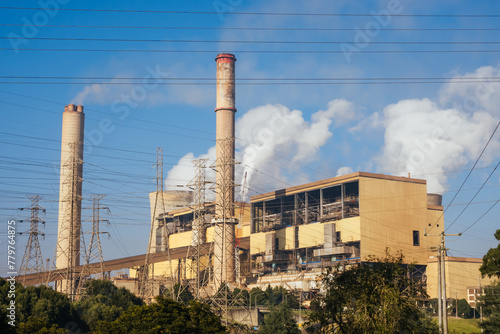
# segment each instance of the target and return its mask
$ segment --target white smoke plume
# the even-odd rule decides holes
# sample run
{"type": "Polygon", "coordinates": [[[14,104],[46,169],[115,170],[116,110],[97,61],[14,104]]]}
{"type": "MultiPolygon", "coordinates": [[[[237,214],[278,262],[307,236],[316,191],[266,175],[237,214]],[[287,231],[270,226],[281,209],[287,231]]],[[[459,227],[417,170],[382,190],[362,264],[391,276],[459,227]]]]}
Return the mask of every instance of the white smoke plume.
{"type": "MultiPolygon", "coordinates": [[[[258,186],[262,184],[282,188],[287,185],[275,180],[287,180],[283,171],[297,170],[297,163],[305,163],[313,161],[316,157],[318,151],[326,142],[332,134],[330,127],[333,121],[338,116],[342,123],[354,117],[354,107],[350,102],[343,100],[333,100],[328,105],[328,109],[318,111],[311,116],[311,122],[306,121],[299,110],[292,110],[280,104],[262,106],[250,110],[237,121],[236,125],[242,170],[242,178],[241,182],[243,185],[245,174],[247,184],[258,186]],[[267,177],[259,172],[263,172],[273,178],[267,177]]],[[[300,180],[305,181],[304,177],[299,177],[295,180],[288,180],[289,184],[300,180]]]]}
{"type": "MultiPolygon", "coordinates": [[[[206,154],[203,154],[197,157],[195,157],[193,153],[189,153],[183,156],[179,161],[173,168],[169,170],[165,181],[165,185],[166,189],[171,190],[179,189],[179,187],[186,187],[189,183],[195,176],[195,168],[192,160],[201,159],[207,159],[206,167],[210,167],[210,165],[214,163],[216,156],[215,145],[208,150],[206,154]]],[[[210,168],[206,168],[205,171],[207,180],[215,180],[215,172],[210,168]]],[[[207,197],[211,198],[209,193],[207,191],[207,197]]]]}
{"type": "MultiPolygon", "coordinates": [[[[296,172],[298,167],[297,163],[308,163],[315,159],[318,151],[332,135],[330,128],[333,122],[337,123],[337,119],[342,124],[354,119],[354,109],[353,104],[345,100],[333,100],[328,105],[328,109],[318,111],[311,116],[311,121],[306,121],[301,111],[297,110],[291,110],[285,106],[279,104],[261,106],[247,111],[236,123],[237,148],[236,159],[242,163],[237,166],[237,176],[241,177],[240,184],[244,183],[246,174],[246,186],[250,185],[251,190],[262,191],[286,186],[290,183],[301,182],[306,182],[307,178],[299,173],[290,180],[285,174],[290,171],[296,172]]],[[[168,174],[166,184],[178,184],[179,180],[189,181],[194,175],[194,169],[185,167],[195,157],[190,153],[182,158],[179,162],[168,174]]],[[[206,155],[212,162],[215,157],[215,147],[211,147],[206,155]]]]}
{"type": "MultiPolygon", "coordinates": [[[[408,172],[415,176],[427,179],[429,192],[443,193],[446,189],[448,177],[444,172],[457,168],[475,161],[491,135],[499,119],[500,113],[497,107],[500,103],[500,84],[488,81],[473,83],[460,83],[452,80],[440,90],[439,103],[426,98],[422,99],[403,100],[388,106],[384,110],[381,121],[385,129],[385,144],[382,154],[376,159],[379,169],[387,173],[406,176],[408,172]]],[[[499,68],[483,67],[474,72],[459,77],[463,78],[499,76],[500,72],[499,68]]],[[[499,156],[500,143],[498,139],[493,139],[488,148],[482,161],[486,163],[499,156]]]]}
{"type": "Polygon", "coordinates": [[[77,93],[77,94],[70,103],[78,105],[83,105],[85,100],[89,95],[102,96],[106,94],[107,92],[106,86],[98,84],[93,84],[91,85],[85,86],[83,90],[77,93]]]}

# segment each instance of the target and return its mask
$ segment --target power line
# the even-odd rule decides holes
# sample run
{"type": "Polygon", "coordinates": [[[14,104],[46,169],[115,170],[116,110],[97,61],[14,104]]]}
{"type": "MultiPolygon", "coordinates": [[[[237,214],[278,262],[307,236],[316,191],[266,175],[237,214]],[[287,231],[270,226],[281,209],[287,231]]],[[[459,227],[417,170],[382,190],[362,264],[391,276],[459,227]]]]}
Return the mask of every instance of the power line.
{"type": "Polygon", "coordinates": [[[471,228],[492,210],[500,201],[500,199],[496,200],[493,205],[475,221],[468,227],[461,233],[463,234],[469,230],[471,228]]]}
{"type": "MultiPolygon", "coordinates": [[[[128,116],[126,118],[130,120],[133,120],[149,124],[161,125],[162,126],[174,128],[200,133],[213,134],[210,132],[198,129],[189,128],[181,126],[163,123],[156,121],[150,121],[132,117],[128,116]]],[[[65,103],[54,101],[44,99],[23,94],[16,93],[0,90],[1,93],[22,97],[58,105],[65,105],[65,103]]],[[[101,114],[108,115],[116,117],[116,114],[105,112],[91,108],[86,108],[86,111],[93,111],[101,114]]],[[[41,109],[37,109],[48,113],[61,114],[58,112],[41,109]]],[[[143,129],[149,131],[156,131],[150,128],[142,128],[136,127],[134,128],[143,129]]],[[[32,107],[20,105],[16,105],[18,106],[27,107],[25,108],[35,109],[32,107]]],[[[125,126],[132,127],[129,125],[122,125],[120,126],[125,126]]],[[[3,103],[7,103],[2,101],[1,101],[3,103]]]]}
{"type": "Polygon", "coordinates": [[[452,226],[467,209],[472,202],[483,188],[486,184],[497,169],[500,164],[500,161],[494,168],[487,178],[469,202],[462,210],[459,214],[453,221],[446,229],[447,230],[452,226]]]}
{"type": "MultiPolygon", "coordinates": [[[[269,41],[258,40],[254,41],[244,40],[186,40],[164,39],[131,39],[109,38],[76,38],[54,37],[29,37],[22,39],[29,40],[60,41],[80,41],[113,42],[144,42],[167,43],[230,43],[253,44],[333,44],[337,44],[352,43],[352,41],[283,41],[279,40],[269,41]]],[[[500,44],[500,41],[371,41],[370,44],[391,45],[469,45],[492,44],[500,44]]],[[[0,36],[0,39],[12,39],[12,37],[4,36],[0,36]]]]}
{"type": "MultiPolygon", "coordinates": [[[[184,11],[162,10],[149,10],[127,9],[107,9],[85,8],[58,8],[57,11],[100,12],[131,13],[171,14],[190,14],[213,15],[220,15],[221,13],[217,11],[184,11]]],[[[373,14],[369,13],[302,13],[280,12],[233,12],[229,11],[224,13],[226,15],[242,15],[275,16],[307,16],[342,17],[373,17],[373,14]]],[[[390,14],[394,17],[417,17],[440,18],[498,18],[500,15],[496,14],[390,14]]],[[[2,7],[0,9],[13,10],[40,10],[53,11],[55,8],[43,7],[2,7]]]]}
{"type": "MultiPolygon", "coordinates": [[[[151,49],[147,50],[143,49],[74,49],[54,48],[50,49],[46,48],[17,48],[18,51],[41,51],[50,52],[54,51],[59,52],[120,52],[143,53],[212,53],[214,54],[222,52],[263,54],[344,54],[346,51],[338,50],[171,50],[151,49]]],[[[374,54],[412,53],[499,53],[500,50],[358,50],[357,53],[374,54]]],[[[0,51],[9,51],[13,48],[0,48],[0,51]]]]}
{"type": "MultiPolygon", "coordinates": [[[[287,27],[283,28],[275,27],[190,27],[168,26],[120,26],[98,25],[50,25],[48,24],[43,27],[62,28],[87,28],[110,29],[154,29],[177,30],[225,30],[258,31],[338,31],[357,31],[357,28],[297,28],[287,27]]],[[[380,31],[500,31],[500,28],[381,28],[380,31]]],[[[23,26],[26,24],[8,23],[0,23],[0,26],[23,26]]]]}
{"type": "Polygon", "coordinates": [[[499,125],[500,127],[500,122],[498,122],[493,132],[484,147],[471,169],[452,199],[443,212],[438,218],[434,224],[433,224],[429,230],[430,231],[432,230],[439,221],[444,215],[458,195],[467,181],[470,176],[478,163],[495,134],[498,129],[499,125]]]}
{"type": "MultiPolygon", "coordinates": [[[[315,78],[311,77],[283,78],[261,77],[249,78],[237,78],[238,81],[317,81],[342,81],[365,80],[369,81],[398,80],[451,80],[455,81],[474,80],[483,80],[500,79],[500,76],[476,76],[472,77],[321,77],[315,78]]],[[[88,76],[20,76],[0,75],[0,78],[5,79],[51,79],[88,80],[144,80],[144,77],[135,77],[131,76],[127,77],[88,76]]],[[[168,81],[181,80],[211,81],[211,84],[216,83],[221,81],[213,77],[158,77],[154,80],[166,80],[168,81]]],[[[44,100],[47,102],[55,103],[56,102],[44,100]]]]}
{"type": "MultiPolygon", "coordinates": [[[[485,81],[477,80],[460,80],[455,82],[445,81],[363,81],[355,82],[351,81],[341,82],[271,82],[243,82],[238,85],[252,86],[271,85],[280,85],[284,86],[297,85],[377,85],[422,84],[440,84],[447,83],[462,84],[481,83],[485,81]]],[[[32,85],[96,85],[130,85],[137,84],[137,82],[104,82],[98,81],[74,82],[68,81],[70,82],[33,81],[0,81],[0,84],[32,85]]],[[[213,83],[199,82],[159,82],[158,85],[173,86],[213,86],[213,83]]],[[[204,138],[172,133],[176,135],[202,139],[208,139],[204,138]]],[[[489,80],[486,82],[500,82],[500,78],[499,80],[489,80]]],[[[126,126],[133,127],[129,125],[123,125],[126,126]]],[[[151,132],[155,130],[147,130],[151,132]]]]}

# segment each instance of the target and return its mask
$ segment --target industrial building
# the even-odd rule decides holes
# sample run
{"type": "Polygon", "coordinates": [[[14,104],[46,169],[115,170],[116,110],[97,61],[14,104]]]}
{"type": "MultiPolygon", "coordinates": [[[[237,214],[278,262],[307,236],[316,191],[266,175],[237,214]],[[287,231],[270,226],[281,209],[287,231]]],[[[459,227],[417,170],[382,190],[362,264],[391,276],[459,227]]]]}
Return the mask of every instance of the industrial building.
{"type": "MultiPolygon", "coordinates": [[[[241,264],[241,283],[248,286],[286,283],[287,287],[306,290],[315,289],[316,278],[324,268],[339,265],[349,265],[365,261],[368,256],[383,257],[387,250],[394,254],[399,251],[404,254],[408,263],[415,263],[420,275],[424,275],[429,257],[433,255],[429,247],[439,244],[439,237],[428,236],[424,238],[425,231],[433,225],[437,234],[443,230],[443,213],[439,195],[427,194],[426,180],[359,172],[258,195],[252,197],[250,207],[238,202],[236,210],[244,213],[239,216],[240,228],[236,229],[237,239],[249,239],[248,249],[240,246],[238,260],[241,264]],[[298,272],[303,279],[297,279],[298,272]]],[[[170,249],[189,246],[192,232],[192,209],[187,208],[166,213],[169,230],[168,242],[170,249]]],[[[163,275],[168,263],[157,263],[154,272],[163,275]]],[[[213,241],[214,227],[208,227],[207,232],[207,244],[213,241]]],[[[213,203],[207,205],[208,220],[213,213],[213,203]]],[[[194,277],[188,273],[178,277],[187,280],[194,277]]],[[[173,272],[177,272],[180,261],[174,264],[173,272]]],[[[135,277],[135,271],[131,268],[131,277],[135,277]]],[[[162,213],[155,220],[161,219],[162,213]]]]}
{"type": "MultiPolygon", "coordinates": [[[[436,247],[440,241],[439,234],[444,230],[443,208],[440,195],[428,194],[426,180],[359,172],[253,196],[250,204],[236,203],[236,216],[240,222],[235,231],[239,255],[236,260],[240,262],[240,279],[236,283],[249,289],[255,287],[280,286],[309,293],[318,289],[317,280],[326,267],[345,266],[366,262],[369,256],[384,257],[387,251],[394,255],[398,252],[404,253],[407,263],[414,263],[416,268],[415,274],[425,280],[430,298],[438,298],[436,247]],[[424,235],[433,226],[431,235],[424,235]]],[[[460,258],[446,256],[447,298],[466,298],[473,306],[477,295],[468,291],[479,291],[478,284],[488,285],[492,280],[480,277],[479,268],[482,259],[460,258]]],[[[193,209],[186,207],[165,213],[169,232],[168,244],[171,250],[189,248],[192,237],[192,227],[193,209]]],[[[170,272],[175,274],[175,280],[187,283],[195,278],[194,272],[189,272],[189,259],[179,259],[154,264],[157,278],[170,272]]],[[[215,203],[206,203],[207,222],[211,220],[215,210],[215,203]]],[[[206,232],[208,245],[213,242],[214,227],[209,227],[206,232]]],[[[204,268],[210,267],[210,257],[208,254],[203,263],[204,268]]],[[[137,277],[136,268],[130,268],[130,279],[137,277]]],[[[163,214],[157,214],[154,220],[163,220],[163,214]]],[[[172,191],[169,195],[172,201],[176,196],[172,191]]],[[[178,192],[180,201],[185,193],[178,192]]]]}
{"type": "MultiPolygon", "coordinates": [[[[402,253],[407,263],[415,263],[414,275],[426,281],[430,298],[437,297],[437,265],[432,248],[440,243],[440,234],[445,230],[441,195],[427,193],[427,181],[420,179],[363,172],[357,172],[253,196],[249,203],[235,202],[235,75],[235,55],[223,53],[216,57],[217,79],[216,121],[215,202],[205,201],[205,179],[199,178],[193,183],[190,191],[163,191],[163,171],[157,175],[157,190],[149,194],[151,210],[151,223],[146,254],[88,265],[86,275],[106,271],[129,268],[129,276],[115,280],[116,284],[125,286],[144,298],[150,298],[179,283],[195,291],[197,296],[212,296],[224,282],[229,286],[250,289],[254,287],[278,286],[312,292],[318,289],[317,280],[325,268],[354,265],[390,254],[402,253]]],[[[59,227],[54,269],[44,276],[40,273],[25,277],[30,284],[55,281],[57,289],[75,297],[83,269],[80,262],[81,207],[84,119],[83,106],[67,105],[63,114],[59,208],[59,227]]],[[[479,259],[455,259],[447,256],[448,297],[468,298],[477,283],[479,259]],[[453,274],[462,270],[462,276],[453,274]]],[[[203,161],[197,166],[203,169],[203,161]]]]}
{"type": "MultiPolygon", "coordinates": [[[[448,255],[445,259],[445,263],[447,294],[448,298],[459,299],[466,299],[473,308],[479,295],[480,295],[481,288],[491,284],[495,279],[487,277],[483,277],[480,273],[479,269],[483,262],[482,259],[476,258],[450,257],[448,255]]],[[[431,298],[437,298],[438,294],[438,288],[437,284],[438,278],[438,259],[435,257],[430,257],[427,266],[427,292],[431,298]]]]}

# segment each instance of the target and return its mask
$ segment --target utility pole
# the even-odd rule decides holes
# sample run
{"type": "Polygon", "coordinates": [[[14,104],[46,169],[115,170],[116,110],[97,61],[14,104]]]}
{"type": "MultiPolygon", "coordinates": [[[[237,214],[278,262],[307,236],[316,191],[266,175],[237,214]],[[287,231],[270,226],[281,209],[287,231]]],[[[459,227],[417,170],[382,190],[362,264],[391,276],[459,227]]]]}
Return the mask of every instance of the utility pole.
{"type": "MultiPolygon", "coordinates": [[[[38,204],[41,198],[39,195],[29,196],[32,205],[28,208],[31,212],[29,222],[30,220],[30,225],[29,236],[19,271],[20,275],[25,275],[30,273],[41,272],[43,271],[44,267],[38,236],[45,236],[45,234],[38,229],[38,223],[46,224],[39,217],[39,211],[46,212],[46,210],[38,204]]],[[[25,208],[19,209],[24,210],[25,208]]]]}
{"type": "Polygon", "coordinates": [[[425,236],[441,236],[440,244],[438,247],[438,303],[439,329],[441,334],[448,334],[447,308],[446,293],[446,287],[445,258],[446,256],[445,239],[446,236],[461,236],[461,233],[457,234],[445,234],[445,231],[443,231],[438,235],[433,235],[425,233],[425,236]]]}
{"type": "Polygon", "coordinates": [[[438,297],[438,320],[439,332],[442,334],[443,332],[443,324],[442,295],[442,284],[441,277],[442,279],[441,270],[441,260],[442,262],[441,255],[441,249],[442,248],[438,247],[438,297]]]}
{"type": "Polygon", "coordinates": [[[442,265],[441,273],[441,277],[443,310],[443,332],[444,334],[448,334],[447,304],[446,285],[446,281],[445,258],[446,254],[445,241],[445,237],[444,230],[441,235],[441,253],[440,251],[441,259],[441,267],[442,265]]]}
{"type": "MultiPolygon", "coordinates": [[[[480,320],[482,324],[483,321],[483,317],[482,306],[480,303],[480,320]]],[[[482,293],[481,286],[481,275],[479,275],[479,295],[483,294],[482,293]]],[[[483,332],[483,328],[481,325],[481,333],[483,332]]],[[[478,305],[478,302],[476,297],[476,305],[478,305]]]]}

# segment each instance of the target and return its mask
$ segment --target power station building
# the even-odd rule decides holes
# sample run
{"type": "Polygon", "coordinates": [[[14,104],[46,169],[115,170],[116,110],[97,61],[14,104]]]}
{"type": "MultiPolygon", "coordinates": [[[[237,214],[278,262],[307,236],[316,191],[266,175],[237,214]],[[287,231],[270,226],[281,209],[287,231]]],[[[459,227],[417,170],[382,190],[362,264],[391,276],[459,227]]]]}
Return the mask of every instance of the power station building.
{"type": "MultiPolygon", "coordinates": [[[[162,285],[181,283],[196,286],[205,285],[205,295],[214,294],[221,283],[246,288],[283,285],[287,288],[308,291],[316,290],[318,278],[325,268],[350,266],[392,254],[402,253],[407,263],[414,263],[416,267],[415,275],[427,281],[431,298],[435,297],[437,268],[432,249],[438,245],[445,225],[440,195],[428,194],[426,180],[362,172],[344,175],[253,196],[248,204],[234,201],[235,147],[235,55],[223,53],[216,56],[217,76],[216,123],[215,202],[204,202],[197,191],[163,191],[163,184],[150,194],[151,214],[150,239],[144,261],[134,258],[129,273],[136,294],[140,290],[145,295],[144,281],[152,280],[153,294],[159,293],[162,285]],[[210,277],[202,283],[201,276],[210,277]]],[[[68,105],[63,113],[58,236],[55,261],[59,276],[57,289],[76,297],[80,259],[81,207],[84,119],[83,106],[68,105]]],[[[450,262],[475,270],[478,262],[470,259],[460,262],[450,258],[450,262]]],[[[474,272],[471,277],[459,282],[454,290],[458,295],[459,285],[474,285],[474,272]]]]}
{"type": "MultiPolygon", "coordinates": [[[[384,257],[388,250],[391,254],[404,253],[407,263],[416,263],[416,274],[424,278],[429,257],[435,255],[429,248],[439,244],[439,236],[423,236],[431,227],[433,234],[439,234],[443,229],[443,210],[439,195],[427,194],[426,180],[359,172],[253,196],[250,204],[236,203],[235,213],[240,223],[236,227],[236,237],[234,247],[239,253],[235,257],[240,269],[240,278],[235,284],[251,287],[255,286],[284,285],[291,289],[313,290],[317,288],[316,284],[317,278],[325,268],[338,265],[347,266],[365,261],[369,256],[384,257]]],[[[192,209],[185,208],[158,215],[155,220],[166,219],[169,229],[168,244],[170,251],[189,248],[192,236],[192,209]]],[[[154,263],[154,272],[158,277],[172,273],[178,281],[188,282],[196,277],[189,271],[191,258],[154,263]]],[[[206,221],[209,222],[215,213],[215,203],[206,203],[206,221]]],[[[213,243],[215,226],[207,227],[206,240],[208,244],[213,243]]],[[[208,253],[202,262],[205,269],[213,266],[213,258],[208,253]]],[[[130,270],[130,278],[137,277],[136,268],[130,270]]]]}
{"type": "Polygon", "coordinates": [[[425,231],[435,224],[434,230],[437,234],[443,230],[442,207],[434,202],[436,196],[427,194],[426,180],[359,172],[289,188],[252,197],[252,219],[250,241],[253,273],[259,275],[275,271],[300,270],[333,266],[340,261],[347,264],[363,261],[369,256],[384,257],[387,249],[393,253],[400,251],[405,255],[407,262],[425,266],[430,253],[428,249],[439,242],[438,237],[424,237],[425,231]]]}

